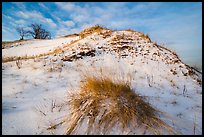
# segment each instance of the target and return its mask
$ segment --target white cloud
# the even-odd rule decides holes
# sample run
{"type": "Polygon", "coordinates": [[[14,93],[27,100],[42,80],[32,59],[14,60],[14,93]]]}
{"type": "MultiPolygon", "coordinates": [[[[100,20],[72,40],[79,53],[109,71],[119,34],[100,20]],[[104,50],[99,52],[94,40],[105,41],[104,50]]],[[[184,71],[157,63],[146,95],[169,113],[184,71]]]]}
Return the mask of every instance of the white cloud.
{"type": "Polygon", "coordinates": [[[45,4],[44,4],[40,2],[40,3],[37,4],[42,8],[46,10],[50,10],[49,9],[46,5],[45,7],[45,4]]]}
{"type": "Polygon", "coordinates": [[[64,28],[61,28],[57,30],[56,33],[56,37],[62,36],[70,34],[68,29],[64,28]]]}
{"type": "Polygon", "coordinates": [[[69,33],[72,34],[81,32],[83,30],[80,28],[73,28],[69,30],[69,33]]]}
{"type": "Polygon", "coordinates": [[[13,20],[13,18],[4,14],[2,14],[3,16],[4,17],[9,20],[13,20]]]}
{"type": "Polygon", "coordinates": [[[54,21],[49,18],[44,18],[42,21],[48,24],[49,24],[50,27],[55,28],[57,25],[53,22],[54,21]]]}
{"type": "Polygon", "coordinates": [[[18,12],[17,12],[16,16],[20,18],[26,19],[31,21],[34,22],[38,22],[42,23],[46,25],[48,24],[51,28],[55,28],[57,26],[53,21],[52,19],[44,17],[40,12],[34,11],[20,11],[18,12]]]}
{"type": "Polygon", "coordinates": [[[87,16],[81,15],[77,15],[73,17],[73,20],[80,23],[84,23],[88,21],[88,19],[91,19],[87,16]]]}
{"type": "Polygon", "coordinates": [[[18,11],[16,14],[17,17],[27,19],[31,19],[35,18],[37,19],[41,18],[40,19],[44,18],[42,14],[40,12],[34,11],[18,11]]]}
{"type": "Polygon", "coordinates": [[[70,20],[66,21],[62,21],[64,22],[62,23],[68,27],[72,27],[76,24],[72,21],[70,20]]]}
{"type": "Polygon", "coordinates": [[[1,15],[3,15],[2,22],[2,27],[4,25],[10,28],[14,27],[14,29],[17,25],[16,21],[13,17],[3,14],[1,15]]]}
{"type": "Polygon", "coordinates": [[[8,41],[16,39],[18,39],[18,37],[16,36],[18,36],[15,29],[11,28],[12,27],[8,27],[3,24],[2,25],[2,40],[4,41],[8,41]]]}
{"type": "Polygon", "coordinates": [[[9,28],[4,25],[2,25],[2,31],[8,33],[8,32],[12,32],[12,29],[9,28]]]}
{"type": "Polygon", "coordinates": [[[49,15],[53,17],[51,18],[55,18],[53,19],[57,20],[57,22],[62,22],[61,18],[56,15],[53,13],[49,15]]]}
{"type": "Polygon", "coordinates": [[[16,20],[15,23],[19,25],[25,25],[26,23],[26,21],[21,19],[20,20],[16,20]]]}
{"type": "Polygon", "coordinates": [[[76,10],[78,10],[76,9],[81,7],[75,5],[75,4],[67,2],[68,3],[56,2],[55,3],[58,7],[67,11],[76,10]]]}
{"type": "Polygon", "coordinates": [[[81,29],[83,28],[70,28],[72,29],[65,27],[61,27],[63,26],[59,27],[60,28],[56,30],[56,37],[67,35],[71,34],[78,33],[83,30],[81,29]]]}
{"type": "Polygon", "coordinates": [[[27,14],[24,12],[20,11],[16,13],[16,16],[26,19],[30,18],[29,17],[29,13],[27,14]]]}
{"type": "Polygon", "coordinates": [[[12,4],[15,4],[19,9],[24,10],[26,9],[26,7],[23,2],[12,2],[12,4]]]}
{"type": "Polygon", "coordinates": [[[86,22],[88,22],[92,19],[90,18],[94,18],[94,16],[91,17],[91,14],[89,13],[94,12],[89,8],[92,8],[88,6],[84,7],[83,7],[76,5],[77,4],[67,2],[67,3],[56,2],[55,4],[61,9],[64,10],[64,11],[69,13],[71,15],[69,15],[73,21],[81,23],[86,22]]]}
{"type": "Polygon", "coordinates": [[[61,29],[56,30],[56,37],[67,35],[77,33],[78,33],[82,30],[79,28],[75,28],[71,29],[64,27],[59,28],[61,29]]]}
{"type": "MultiPolygon", "coordinates": [[[[133,26],[135,22],[134,19],[130,18],[129,19],[127,14],[126,16],[126,13],[131,14],[135,13],[135,10],[133,10],[134,8],[129,9],[126,5],[128,3],[104,3],[105,6],[104,7],[96,6],[98,5],[85,4],[85,6],[81,6],[77,5],[74,3],[55,3],[59,8],[69,13],[69,17],[80,26],[82,26],[85,24],[100,24],[106,26],[117,28],[120,28],[126,26],[133,26]]],[[[138,4],[139,10],[141,10],[146,5],[140,4],[138,4]]],[[[149,6],[144,9],[145,10],[151,6],[149,6]]],[[[147,5],[151,5],[153,4],[149,4],[147,5]]]]}

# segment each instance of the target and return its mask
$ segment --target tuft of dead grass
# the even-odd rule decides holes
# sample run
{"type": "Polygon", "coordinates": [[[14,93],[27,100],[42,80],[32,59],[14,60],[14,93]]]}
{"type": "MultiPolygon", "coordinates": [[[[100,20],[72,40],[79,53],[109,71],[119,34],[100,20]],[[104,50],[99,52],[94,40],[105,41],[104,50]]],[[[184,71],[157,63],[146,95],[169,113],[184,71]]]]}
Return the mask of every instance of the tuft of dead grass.
{"type": "Polygon", "coordinates": [[[140,37],[142,37],[144,39],[148,40],[148,42],[151,42],[151,40],[148,34],[145,35],[144,33],[141,33],[140,37]]]}
{"type": "Polygon", "coordinates": [[[20,57],[16,62],[16,67],[17,65],[18,69],[20,69],[22,65],[22,61],[20,61],[20,57]]]}
{"type": "Polygon", "coordinates": [[[99,25],[95,25],[95,26],[88,28],[79,33],[79,35],[81,38],[85,38],[85,37],[94,33],[94,32],[98,32],[98,33],[105,29],[108,29],[99,25]]]}
{"type": "Polygon", "coordinates": [[[102,75],[96,76],[85,75],[80,87],[80,91],[74,94],[70,94],[68,102],[71,112],[68,121],[70,122],[66,132],[66,134],[74,134],[77,129],[87,120],[87,134],[107,134],[111,132],[115,128],[119,128],[120,131],[131,130],[134,134],[134,129],[139,128],[147,129],[151,134],[162,134],[164,130],[164,132],[168,132],[171,134],[175,134],[173,128],[168,125],[159,118],[162,112],[156,109],[147,102],[146,103],[145,98],[135,93],[131,87],[129,82],[118,80],[113,79],[110,76],[102,75]]]}
{"type": "Polygon", "coordinates": [[[124,30],[126,31],[133,32],[137,32],[135,30],[129,28],[129,29],[124,30]]]}

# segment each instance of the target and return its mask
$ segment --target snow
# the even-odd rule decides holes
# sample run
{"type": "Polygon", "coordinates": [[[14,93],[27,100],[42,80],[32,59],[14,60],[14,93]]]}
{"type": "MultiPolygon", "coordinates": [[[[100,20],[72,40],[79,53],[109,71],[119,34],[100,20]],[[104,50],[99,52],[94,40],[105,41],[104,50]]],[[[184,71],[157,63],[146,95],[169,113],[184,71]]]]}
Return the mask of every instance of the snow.
{"type": "MultiPolygon", "coordinates": [[[[146,96],[148,101],[155,107],[161,111],[166,113],[170,120],[166,122],[172,126],[182,134],[202,134],[202,86],[195,80],[201,78],[202,74],[183,76],[182,70],[185,74],[189,70],[182,62],[174,63],[167,63],[164,58],[168,56],[172,61],[177,58],[170,52],[164,49],[162,51],[151,43],[142,39],[138,41],[140,33],[136,33],[125,31],[115,31],[108,37],[104,39],[102,36],[95,33],[81,40],[77,37],[52,39],[53,40],[34,40],[28,41],[16,46],[2,50],[3,57],[17,56],[21,57],[26,55],[31,56],[49,52],[59,47],[63,48],[67,44],[71,44],[65,52],[54,56],[54,55],[27,60],[23,60],[19,70],[15,61],[12,62],[2,63],[2,134],[65,134],[68,122],[62,123],[54,129],[48,129],[51,125],[59,123],[67,118],[70,111],[67,104],[69,93],[74,93],[78,91],[80,82],[83,78],[83,74],[93,74],[98,72],[102,69],[107,75],[121,79],[131,81],[131,86],[135,91],[141,95],[146,96]],[[131,49],[125,49],[119,52],[113,50],[113,48],[122,46],[120,44],[112,45],[113,39],[117,35],[122,35],[122,34],[133,39],[128,45],[137,49],[137,53],[133,52],[131,54],[131,49]],[[60,60],[65,56],[69,56],[80,53],[82,51],[88,51],[95,48],[96,52],[95,57],[85,56],[81,59],[75,60],[71,62],[60,60]],[[177,71],[176,75],[172,74],[171,69],[177,71]],[[183,94],[184,85],[187,91],[183,94]],[[120,56],[124,54],[129,54],[126,57],[120,56]],[[152,54],[154,53],[160,53],[160,56],[152,54]],[[196,122],[195,132],[193,129],[196,122]],[[97,47],[104,47],[102,50],[97,47]],[[72,42],[76,40],[80,40],[73,43],[72,42]],[[148,53],[147,56],[143,54],[148,53]]],[[[84,123],[81,128],[75,131],[76,134],[85,134],[86,123],[84,123]]],[[[117,127],[109,134],[127,134],[129,131],[118,131],[117,127]]],[[[140,135],[142,133],[138,128],[135,132],[140,135]]]]}
{"type": "Polygon", "coordinates": [[[78,35],[77,37],[59,38],[48,40],[36,40],[26,41],[21,43],[17,43],[10,48],[8,49],[4,49],[2,50],[2,54],[4,58],[11,56],[15,57],[15,56],[19,57],[28,56],[34,56],[50,52],[55,50],[53,49],[59,48],[65,46],[69,44],[75,40],[79,39],[78,35]],[[17,51],[19,52],[16,52],[17,51]]]}

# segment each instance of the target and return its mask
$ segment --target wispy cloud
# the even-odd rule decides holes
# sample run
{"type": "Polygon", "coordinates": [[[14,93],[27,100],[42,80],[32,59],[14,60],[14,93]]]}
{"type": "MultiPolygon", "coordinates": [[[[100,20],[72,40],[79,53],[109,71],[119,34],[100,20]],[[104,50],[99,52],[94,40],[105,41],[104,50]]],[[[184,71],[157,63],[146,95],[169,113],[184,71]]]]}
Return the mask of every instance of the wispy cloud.
{"type": "Polygon", "coordinates": [[[2,33],[5,35],[2,35],[2,39],[7,41],[17,39],[17,35],[16,37],[17,34],[14,30],[13,32],[13,28],[6,27],[3,23],[2,26],[2,33]],[[10,35],[13,34],[15,35],[10,35]]]}
{"type": "Polygon", "coordinates": [[[23,2],[12,2],[12,4],[16,5],[19,9],[24,10],[26,9],[26,7],[23,2]]]}
{"type": "Polygon", "coordinates": [[[40,22],[44,24],[48,24],[50,27],[55,28],[57,26],[53,21],[52,19],[44,17],[45,16],[41,15],[43,14],[37,11],[18,11],[16,14],[17,17],[20,17],[27,20],[27,19],[32,20],[34,20],[40,22]]]}
{"type": "Polygon", "coordinates": [[[26,22],[25,20],[21,19],[20,20],[16,20],[15,23],[18,24],[22,24],[20,25],[25,26],[26,22]]]}
{"type": "Polygon", "coordinates": [[[70,20],[66,21],[62,21],[64,22],[62,23],[68,27],[72,27],[76,24],[72,21],[70,20]]]}
{"type": "Polygon", "coordinates": [[[49,9],[46,5],[42,3],[38,3],[38,5],[42,8],[46,10],[50,10],[49,9]]]}

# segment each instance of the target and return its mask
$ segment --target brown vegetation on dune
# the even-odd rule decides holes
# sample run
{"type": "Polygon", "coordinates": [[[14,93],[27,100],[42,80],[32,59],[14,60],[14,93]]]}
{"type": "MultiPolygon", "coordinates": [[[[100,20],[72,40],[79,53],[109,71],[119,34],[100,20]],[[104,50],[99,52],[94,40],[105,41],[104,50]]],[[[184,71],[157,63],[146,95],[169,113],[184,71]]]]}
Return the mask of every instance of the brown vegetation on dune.
{"type": "Polygon", "coordinates": [[[78,134],[74,132],[87,120],[88,126],[86,130],[87,134],[109,134],[114,128],[118,128],[122,131],[128,130],[134,134],[134,129],[142,128],[146,130],[152,134],[161,134],[165,131],[175,134],[174,130],[159,118],[161,112],[153,107],[149,103],[145,101],[145,98],[135,93],[131,88],[129,82],[120,81],[114,80],[112,78],[102,75],[100,76],[85,76],[85,78],[81,84],[79,93],[71,94],[68,102],[71,112],[72,112],[67,120],[70,122],[66,132],[66,134],[78,134]]]}
{"type": "Polygon", "coordinates": [[[99,25],[96,25],[94,26],[84,30],[79,33],[80,38],[84,38],[89,35],[94,34],[92,33],[99,32],[97,33],[102,32],[100,31],[107,29],[99,25]]]}

